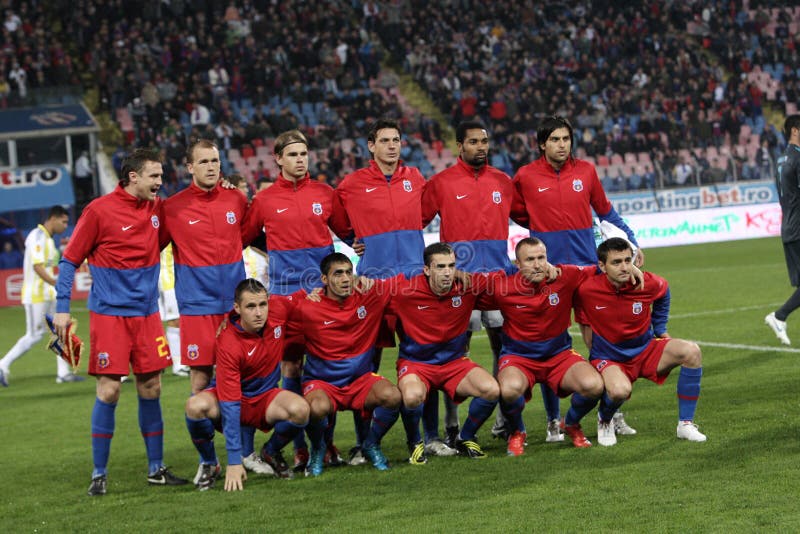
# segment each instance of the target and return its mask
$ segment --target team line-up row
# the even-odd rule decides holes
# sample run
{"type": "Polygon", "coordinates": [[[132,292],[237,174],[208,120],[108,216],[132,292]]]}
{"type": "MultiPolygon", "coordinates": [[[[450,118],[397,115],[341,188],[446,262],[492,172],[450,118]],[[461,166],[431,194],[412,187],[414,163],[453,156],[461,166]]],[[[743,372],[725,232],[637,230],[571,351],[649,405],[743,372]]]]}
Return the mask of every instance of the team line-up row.
{"type": "MultiPolygon", "coordinates": [[[[93,281],[90,297],[90,374],[97,376],[97,399],[92,413],[92,450],[94,463],[90,495],[103,495],[121,376],[134,373],[140,403],[140,422],[149,461],[148,481],[152,484],[182,484],[163,464],[159,372],[171,362],[158,312],[159,251],[171,241],[179,312],[181,362],[189,366],[193,397],[187,402],[187,424],[203,458],[194,483],[208,489],[219,474],[211,439],[215,417],[222,417],[228,457],[226,489],[240,489],[246,466],[287,471],[279,451],[305,428],[311,442],[307,470],[318,475],[326,439],[326,417],[338,409],[368,409],[356,425],[360,451],[379,469],[388,466],[380,450],[380,437],[401,414],[412,428],[434,390],[441,389],[452,399],[471,398],[467,420],[451,442],[463,454],[481,457],[481,447],[473,439],[499,399],[510,453],[521,454],[524,429],[519,418],[526,391],[537,381],[542,387],[550,430],[560,438],[558,395],[573,391],[572,406],[560,425],[575,443],[586,447],[579,418],[599,402],[601,444],[614,444],[612,418],[639,375],[660,382],[678,365],[679,437],[701,442],[706,439],[692,422],[700,384],[700,350],[694,344],[665,336],[669,298],[666,282],[646,272],[639,289],[628,281],[632,264],[644,261],[630,230],[610,204],[591,164],[571,157],[572,126],[562,117],[550,117],[538,128],[542,157],[519,170],[514,179],[488,165],[489,140],[485,126],[471,120],[458,126],[456,136],[459,152],[457,163],[427,181],[400,161],[401,134],[396,120],[381,119],[372,125],[366,140],[373,157],[368,167],[348,175],[336,190],[309,179],[307,139],[297,130],[282,133],[275,139],[275,157],[281,173],[275,184],[257,194],[249,206],[245,194],[221,187],[219,150],[209,141],[199,140],[186,153],[193,180],[188,188],[160,203],[156,198],[163,171],[157,155],[137,149],[125,161],[117,190],[87,205],[59,264],[54,329],[64,344],[70,337],[69,302],[75,269],[87,259],[93,281]],[[535,308],[528,302],[503,312],[504,298],[544,282],[541,291],[531,291],[554,309],[570,310],[579,278],[598,293],[581,297],[576,316],[596,368],[572,352],[565,325],[556,327],[547,314],[514,324],[535,308]],[[255,346],[295,331],[291,318],[300,313],[301,343],[284,343],[274,369],[261,357],[259,373],[232,380],[222,362],[227,358],[245,367],[255,346]],[[483,314],[498,365],[496,379],[466,358],[469,316],[477,305],[483,314]],[[241,249],[263,234],[267,243],[270,297],[245,279],[241,249]],[[359,273],[376,281],[365,293],[353,292],[352,266],[346,257],[333,254],[331,229],[360,253],[359,273]],[[381,348],[391,344],[396,330],[400,339],[397,386],[372,373],[381,348]],[[521,258],[517,247],[518,272],[506,254],[510,216],[530,228],[533,241],[521,243],[534,258],[521,258]],[[599,262],[592,228],[592,209],[604,225],[626,236],[599,262]],[[464,273],[502,272],[517,278],[508,291],[497,292],[497,277],[472,275],[472,287],[466,292],[453,273],[440,275],[445,293],[436,293],[439,275],[457,269],[464,273]],[[269,322],[286,307],[287,324],[249,333],[247,315],[270,302],[269,322]],[[320,268],[321,302],[289,296],[312,289],[290,274],[320,268]],[[432,312],[447,301],[450,313],[403,319],[404,302],[428,291],[431,304],[415,303],[414,312],[432,312]],[[442,218],[437,254],[425,249],[421,228],[437,214],[442,218]],[[530,267],[526,278],[523,262],[563,265],[554,282],[536,280],[542,267],[530,267]],[[274,431],[259,455],[254,455],[253,428],[269,425],[274,431]],[[351,330],[334,316],[354,303],[364,301],[353,309],[351,330]],[[222,340],[260,340],[227,353],[222,340]],[[393,294],[389,286],[403,277],[407,290],[393,294]],[[359,331],[385,315],[385,327],[359,331]],[[630,299],[627,312],[616,308],[623,295],[630,299]],[[228,326],[217,340],[217,327],[228,316],[228,326]],[[246,422],[244,432],[231,430],[234,421],[246,422]],[[553,291],[558,284],[574,284],[571,290],[553,291]],[[607,266],[605,275],[595,274],[597,263],[607,266]]],[[[425,463],[425,448],[409,429],[412,463],[425,463]]],[[[452,428],[454,409],[444,417],[452,428]]]]}

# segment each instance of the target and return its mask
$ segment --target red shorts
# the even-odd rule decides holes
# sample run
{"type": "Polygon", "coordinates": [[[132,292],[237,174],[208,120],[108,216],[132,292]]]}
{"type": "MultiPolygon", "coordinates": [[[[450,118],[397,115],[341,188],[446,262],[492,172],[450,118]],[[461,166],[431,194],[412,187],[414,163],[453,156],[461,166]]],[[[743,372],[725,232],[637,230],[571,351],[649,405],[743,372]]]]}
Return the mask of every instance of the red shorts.
{"type": "Polygon", "coordinates": [[[218,328],[225,318],[225,314],[214,314],[210,315],[181,315],[179,323],[180,329],[181,352],[182,354],[181,363],[190,367],[214,366],[215,362],[214,346],[218,328]]]}
{"type": "MultiPolygon", "coordinates": [[[[242,425],[250,426],[258,429],[266,433],[273,427],[267,423],[266,416],[266,412],[269,406],[276,396],[284,390],[280,388],[273,388],[253,398],[243,397],[240,406],[240,421],[242,425]]],[[[202,391],[211,394],[218,398],[216,387],[211,387],[202,391]]],[[[221,423],[217,426],[217,430],[222,432],[221,423]]]]}
{"type": "Polygon", "coordinates": [[[379,330],[376,344],[376,348],[389,348],[396,347],[395,334],[397,323],[397,315],[384,315],[382,318],[379,330]]]}
{"type": "Polygon", "coordinates": [[[669,373],[662,375],[657,375],[657,368],[669,338],[654,338],[640,354],[636,356],[628,362],[619,362],[610,360],[596,359],[589,360],[601,375],[608,366],[615,366],[621,368],[632,384],[638,378],[645,378],[659,385],[664,383],[669,373]]]}
{"type": "Polygon", "coordinates": [[[88,369],[89,375],[112,375],[123,376],[128,374],[132,367],[134,374],[145,374],[159,371],[172,365],[169,348],[158,311],[147,316],[126,317],[106,315],[90,312],[90,356],[88,369]]]}
{"type": "Polygon", "coordinates": [[[363,417],[368,417],[370,410],[365,409],[365,404],[367,396],[374,385],[385,378],[375,373],[366,373],[354,381],[350,385],[343,387],[338,387],[322,380],[311,380],[303,383],[303,395],[306,396],[311,392],[315,390],[323,390],[329,398],[332,404],[332,408],[333,412],[347,410],[360,411],[363,417]]]}
{"type": "Polygon", "coordinates": [[[465,399],[456,395],[457,387],[469,372],[473,369],[480,366],[465,356],[441,365],[420,363],[399,358],[396,365],[398,377],[398,381],[405,376],[413,374],[418,376],[425,385],[428,392],[434,389],[444,391],[456,404],[461,402],[465,399]]]}
{"type": "Polygon", "coordinates": [[[585,361],[583,357],[572,349],[567,349],[545,360],[540,360],[514,355],[507,355],[500,358],[498,366],[498,373],[506,367],[511,366],[518,368],[526,377],[529,385],[525,392],[525,399],[530,401],[532,388],[536,383],[545,384],[553,391],[557,392],[558,396],[564,398],[572,393],[561,390],[561,386],[564,376],[569,369],[576,364],[585,361]]]}

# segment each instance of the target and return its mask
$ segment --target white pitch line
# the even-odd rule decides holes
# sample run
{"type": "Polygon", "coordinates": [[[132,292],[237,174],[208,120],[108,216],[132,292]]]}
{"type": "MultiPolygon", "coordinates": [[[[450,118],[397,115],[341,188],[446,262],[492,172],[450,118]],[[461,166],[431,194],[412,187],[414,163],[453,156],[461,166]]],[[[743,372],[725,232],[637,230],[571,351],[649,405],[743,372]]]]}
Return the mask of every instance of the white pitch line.
{"type": "Polygon", "coordinates": [[[789,348],[782,346],[767,346],[749,345],[725,343],[700,341],[698,339],[693,341],[699,345],[722,348],[728,348],[738,350],[747,350],[765,352],[777,352],[800,353],[800,349],[794,348],[789,348]]]}
{"type": "Polygon", "coordinates": [[[730,308],[719,310],[707,310],[699,312],[692,312],[681,314],[670,314],[669,319],[676,319],[691,318],[709,315],[718,315],[761,309],[766,309],[784,304],[781,302],[777,302],[775,303],[768,303],[760,305],[756,305],[734,308],[730,308]]]}

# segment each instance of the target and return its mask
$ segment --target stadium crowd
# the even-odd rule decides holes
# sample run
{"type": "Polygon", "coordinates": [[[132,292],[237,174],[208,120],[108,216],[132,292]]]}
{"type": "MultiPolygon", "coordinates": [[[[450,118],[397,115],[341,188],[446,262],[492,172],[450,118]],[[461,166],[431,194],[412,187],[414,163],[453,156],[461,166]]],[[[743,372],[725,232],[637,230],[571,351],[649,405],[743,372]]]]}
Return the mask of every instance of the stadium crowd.
{"type": "MultiPolygon", "coordinates": [[[[335,1],[311,4],[299,1],[164,2],[119,0],[111,3],[79,2],[7,2],[3,16],[0,103],[24,103],[28,88],[78,83],[80,70],[99,91],[104,105],[118,121],[130,146],[160,146],[166,159],[167,193],[185,186],[189,179],[180,158],[190,138],[203,137],[218,141],[225,157],[232,148],[248,156],[279,132],[297,126],[312,135],[313,174],[335,186],[340,176],[364,164],[365,146],[344,140],[357,140],[366,122],[383,115],[399,116],[412,144],[407,150],[428,177],[442,167],[426,163],[430,151],[442,153],[441,125],[407,106],[397,90],[398,77],[381,63],[387,57],[417,80],[452,124],[477,115],[490,125],[496,145],[492,163],[510,174],[538,155],[533,129],[539,118],[553,113],[574,118],[577,154],[597,163],[610,191],[739,179],[766,178],[785,140],[763,117],[763,103],[794,104],[798,91],[797,13],[782,1],[654,2],[644,7],[605,1],[563,6],[552,3],[501,2],[490,6],[468,0],[440,3],[399,0],[385,2],[335,1]],[[679,164],[692,167],[688,183],[677,171],[679,164]],[[766,139],[768,152],[759,150],[766,139]]],[[[263,177],[274,179],[276,170],[269,157],[224,164],[225,171],[245,174],[251,184],[263,177]]]]}

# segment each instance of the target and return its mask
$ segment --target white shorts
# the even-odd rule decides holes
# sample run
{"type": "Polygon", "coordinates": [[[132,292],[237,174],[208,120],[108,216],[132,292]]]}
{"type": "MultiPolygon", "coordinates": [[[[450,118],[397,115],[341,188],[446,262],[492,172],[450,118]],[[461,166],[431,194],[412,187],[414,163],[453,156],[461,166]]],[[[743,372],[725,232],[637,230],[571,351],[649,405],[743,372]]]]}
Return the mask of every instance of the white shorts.
{"type": "Polygon", "coordinates": [[[179,311],[174,288],[172,289],[164,290],[159,292],[159,298],[158,302],[161,321],[164,322],[179,319],[179,311]]]}
{"type": "Polygon", "coordinates": [[[481,330],[481,324],[487,328],[501,328],[504,322],[501,312],[498,310],[489,310],[487,311],[473,310],[470,319],[469,330],[473,332],[477,332],[481,330]]]}

